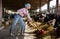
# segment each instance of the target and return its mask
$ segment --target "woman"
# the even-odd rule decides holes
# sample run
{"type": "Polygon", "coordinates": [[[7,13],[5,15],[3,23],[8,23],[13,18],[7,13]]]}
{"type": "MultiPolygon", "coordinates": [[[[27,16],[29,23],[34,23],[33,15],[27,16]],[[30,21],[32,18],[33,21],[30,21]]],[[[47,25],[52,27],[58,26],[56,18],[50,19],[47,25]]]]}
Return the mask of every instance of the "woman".
{"type": "Polygon", "coordinates": [[[10,29],[10,33],[9,34],[13,36],[12,32],[18,21],[19,21],[21,29],[21,31],[19,35],[21,34],[22,36],[24,34],[25,28],[25,24],[22,18],[25,16],[29,19],[27,20],[30,21],[32,20],[30,16],[28,11],[31,7],[32,6],[28,3],[26,3],[25,6],[25,8],[22,8],[17,11],[19,13],[15,15],[14,18],[13,24],[11,25],[10,29]]]}

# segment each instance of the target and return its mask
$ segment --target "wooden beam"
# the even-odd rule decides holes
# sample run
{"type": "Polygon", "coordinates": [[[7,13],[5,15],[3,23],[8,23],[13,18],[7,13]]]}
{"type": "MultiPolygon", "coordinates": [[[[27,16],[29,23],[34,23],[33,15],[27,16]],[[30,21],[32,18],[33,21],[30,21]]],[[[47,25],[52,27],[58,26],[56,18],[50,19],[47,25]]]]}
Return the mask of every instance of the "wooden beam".
{"type": "Polygon", "coordinates": [[[48,0],[47,5],[47,9],[50,14],[50,12],[49,7],[50,9],[50,0],[48,0]]]}
{"type": "Polygon", "coordinates": [[[56,0],[56,14],[58,17],[58,6],[59,0],[56,0]]]}
{"type": "MultiPolygon", "coordinates": [[[[42,0],[38,0],[41,1],[39,3],[39,7],[42,7],[41,6],[42,2],[42,0]]],[[[39,11],[40,13],[41,10],[42,9],[40,8],[39,11]]]]}
{"type": "Polygon", "coordinates": [[[2,23],[2,0],[0,0],[0,27],[2,23]]]}

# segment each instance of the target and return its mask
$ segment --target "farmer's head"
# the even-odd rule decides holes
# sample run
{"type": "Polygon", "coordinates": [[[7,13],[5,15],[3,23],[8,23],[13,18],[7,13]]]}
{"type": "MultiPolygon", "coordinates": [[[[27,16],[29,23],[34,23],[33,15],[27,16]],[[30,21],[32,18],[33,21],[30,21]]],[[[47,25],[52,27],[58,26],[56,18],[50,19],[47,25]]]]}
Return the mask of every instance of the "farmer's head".
{"type": "Polygon", "coordinates": [[[25,8],[30,9],[31,8],[31,4],[30,3],[26,3],[25,6],[25,8]]]}

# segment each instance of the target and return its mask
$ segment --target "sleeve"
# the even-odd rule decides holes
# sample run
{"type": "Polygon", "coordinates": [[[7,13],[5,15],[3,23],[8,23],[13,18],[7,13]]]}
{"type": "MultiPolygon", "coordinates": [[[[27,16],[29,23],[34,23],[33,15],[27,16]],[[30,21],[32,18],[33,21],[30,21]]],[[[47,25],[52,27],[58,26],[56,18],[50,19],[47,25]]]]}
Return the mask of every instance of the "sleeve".
{"type": "Polygon", "coordinates": [[[28,19],[31,20],[31,18],[29,12],[27,10],[27,14],[26,14],[28,19]]]}

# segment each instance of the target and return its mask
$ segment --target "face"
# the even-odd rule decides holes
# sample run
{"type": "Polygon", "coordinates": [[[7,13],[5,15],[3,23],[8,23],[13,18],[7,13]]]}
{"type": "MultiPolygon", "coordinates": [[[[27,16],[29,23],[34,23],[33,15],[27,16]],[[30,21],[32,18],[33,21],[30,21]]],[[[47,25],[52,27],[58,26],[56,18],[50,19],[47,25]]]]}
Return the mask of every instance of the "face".
{"type": "Polygon", "coordinates": [[[28,7],[26,8],[29,9],[32,7],[30,6],[28,7]]]}

